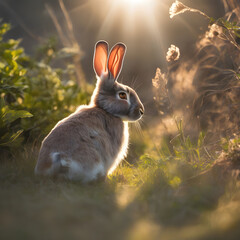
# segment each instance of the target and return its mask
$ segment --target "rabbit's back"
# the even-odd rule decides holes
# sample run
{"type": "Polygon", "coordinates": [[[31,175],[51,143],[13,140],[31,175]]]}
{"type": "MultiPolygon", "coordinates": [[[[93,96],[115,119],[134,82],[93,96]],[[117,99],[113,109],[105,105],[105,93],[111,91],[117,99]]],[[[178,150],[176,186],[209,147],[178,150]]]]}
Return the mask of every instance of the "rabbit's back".
{"type": "Polygon", "coordinates": [[[105,176],[111,167],[117,164],[126,153],[128,142],[128,137],[127,124],[123,123],[120,118],[111,115],[99,108],[90,107],[86,106],[79,109],[73,114],[58,123],[44,140],[40,152],[36,169],[36,173],[51,175],[57,175],[61,174],[70,179],[80,179],[84,181],[93,180],[98,177],[97,175],[105,176]]]}

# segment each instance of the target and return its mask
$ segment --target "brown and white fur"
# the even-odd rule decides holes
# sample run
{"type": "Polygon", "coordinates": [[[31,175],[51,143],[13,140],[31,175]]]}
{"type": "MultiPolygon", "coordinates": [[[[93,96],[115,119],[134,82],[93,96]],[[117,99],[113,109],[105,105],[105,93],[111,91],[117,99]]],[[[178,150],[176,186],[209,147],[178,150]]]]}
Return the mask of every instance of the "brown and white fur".
{"type": "Polygon", "coordinates": [[[129,87],[117,82],[117,78],[121,70],[126,50],[125,44],[120,43],[116,44],[111,50],[108,57],[108,44],[104,41],[100,41],[95,45],[95,50],[93,64],[97,77],[97,83],[89,105],[80,106],[75,112],[66,118],[58,122],[42,143],[36,167],[35,168],[35,174],[39,175],[54,176],[61,176],[67,179],[74,180],[79,180],[83,182],[90,182],[106,176],[114,170],[127,153],[129,135],[128,130],[128,122],[140,119],[144,112],[144,108],[135,91],[129,87]]]}

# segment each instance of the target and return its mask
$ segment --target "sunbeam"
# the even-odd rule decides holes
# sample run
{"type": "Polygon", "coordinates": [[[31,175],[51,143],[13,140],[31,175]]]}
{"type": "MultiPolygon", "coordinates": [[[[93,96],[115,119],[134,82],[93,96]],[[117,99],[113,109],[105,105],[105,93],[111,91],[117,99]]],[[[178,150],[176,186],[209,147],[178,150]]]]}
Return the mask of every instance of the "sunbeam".
{"type": "Polygon", "coordinates": [[[107,36],[120,32],[123,37],[131,42],[138,40],[136,39],[137,33],[143,33],[151,35],[151,39],[152,39],[158,44],[160,44],[160,30],[158,26],[158,21],[156,15],[156,7],[159,3],[155,0],[106,0],[102,2],[101,8],[102,6],[106,9],[102,23],[99,32],[98,37],[107,36]]]}

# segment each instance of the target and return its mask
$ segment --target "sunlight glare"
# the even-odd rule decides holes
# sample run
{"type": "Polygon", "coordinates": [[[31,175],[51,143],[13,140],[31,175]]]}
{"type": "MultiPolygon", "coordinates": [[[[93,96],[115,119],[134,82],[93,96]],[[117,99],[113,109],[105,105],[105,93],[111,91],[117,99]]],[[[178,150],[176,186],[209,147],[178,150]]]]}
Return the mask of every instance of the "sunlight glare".
{"type": "Polygon", "coordinates": [[[135,7],[135,6],[143,4],[149,2],[146,0],[124,0],[125,4],[130,5],[130,6],[135,7]]]}
{"type": "Polygon", "coordinates": [[[129,44],[135,45],[136,39],[139,39],[139,36],[143,37],[147,36],[151,36],[151,39],[157,43],[155,44],[159,44],[161,34],[159,28],[157,19],[159,6],[162,6],[162,1],[158,0],[101,0],[106,1],[106,5],[108,10],[103,19],[102,24],[99,30],[99,37],[100,39],[103,35],[106,39],[106,36],[111,35],[113,31],[121,33],[125,40],[129,44]],[[142,33],[145,32],[145,35],[142,33]]]}
{"type": "Polygon", "coordinates": [[[152,5],[153,1],[151,0],[118,0],[116,1],[123,3],[126,7],[126,5],[130,8],[146,7],[150,7],[152,5]]]}

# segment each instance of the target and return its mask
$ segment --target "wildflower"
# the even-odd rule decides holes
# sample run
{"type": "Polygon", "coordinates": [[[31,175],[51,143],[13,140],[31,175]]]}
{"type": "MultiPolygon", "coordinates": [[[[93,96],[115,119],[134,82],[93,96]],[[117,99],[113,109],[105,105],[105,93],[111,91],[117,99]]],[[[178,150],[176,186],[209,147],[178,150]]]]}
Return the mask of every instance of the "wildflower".
{"type": "Polygon", "coordinates": [[[179,48],[174,45],[171,45],[171,46],[168,50],[166,57],[166,60],[169,62],[177,61],[178,60],[180,56],[180,52],[179,48]]]}
{"type": "Polygon", "coordinates": [[[182,3],[178,1],[175,1],[171,6],[169,10],[170,19],[171,18],[172,18],[177,15],[189,10],[189,8],[182,3]]]}

